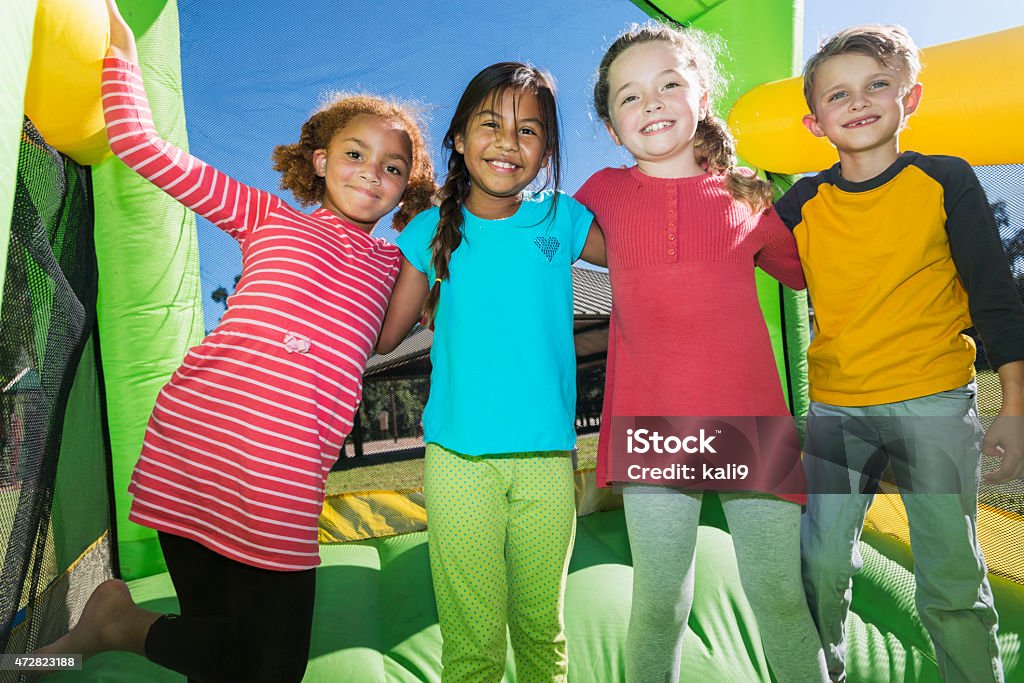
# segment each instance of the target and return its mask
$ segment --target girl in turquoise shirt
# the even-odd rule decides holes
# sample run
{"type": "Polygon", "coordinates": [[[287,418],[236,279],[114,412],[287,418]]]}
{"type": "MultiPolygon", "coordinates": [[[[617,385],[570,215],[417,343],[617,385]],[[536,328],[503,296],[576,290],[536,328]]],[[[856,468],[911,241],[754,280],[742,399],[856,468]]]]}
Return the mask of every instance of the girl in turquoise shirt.
{"type": "Polygon", "coordinates": [[[503,676],[509,628],[520,680],[565,681],[568,668],[562,613],[565,579],[575,531],[572,462],[576,389],[571,266],[579,257],[604,265],[604,241],[589,211],[559,190],[559,142],[553,81],[545,72],[521,63],[499,63],[486,68],[471,80],[458,105],[443,143],[450,156],[440,206],[425,212],[407,226],[397,241],[405,257],[377,346],[378,353],[392,351],[422,315],[433,324],[431,391],[423,418],[426,447],[424,479],[431,567],[443,641],[443,681],[499,681],[503,676]],[[553,190],[527,192],[543,168],[553,190]]]}

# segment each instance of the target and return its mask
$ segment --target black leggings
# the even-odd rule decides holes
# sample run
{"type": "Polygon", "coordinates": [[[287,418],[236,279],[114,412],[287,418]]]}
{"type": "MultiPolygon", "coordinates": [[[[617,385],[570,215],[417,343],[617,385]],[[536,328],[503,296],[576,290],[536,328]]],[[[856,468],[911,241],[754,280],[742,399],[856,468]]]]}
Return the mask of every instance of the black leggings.
{"type": "Polygon", "coordinates": [[[206,683],[229,681],[288,683],[302,680],[308,660],[315,593],[315,570],[281,572],[256,568],[224,557],[191,540],[160,532],[159,540],[180,603],[181,615],[164,615],[151,626],[145,641],[146,656],[152,661],[187,676],[189,680],[206,683]]]}

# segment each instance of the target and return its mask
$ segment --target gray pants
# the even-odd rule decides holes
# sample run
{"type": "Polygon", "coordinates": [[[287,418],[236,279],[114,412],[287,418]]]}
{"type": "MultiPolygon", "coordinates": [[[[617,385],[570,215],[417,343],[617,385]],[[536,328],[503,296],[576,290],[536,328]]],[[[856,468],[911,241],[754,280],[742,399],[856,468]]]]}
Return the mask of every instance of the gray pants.
{"type": "MultiPolygon", "coordinates": [[[[702,496],[666,487],[626,487],[623,497],[634,569],[632,608],[627,638],[626,679],[629,683],[679,681],[682,641],[693,598],[695,549],[702,496]]],[[[799,534],[800,506],[773,497],[750,494],[720,494],[735,548],[741,584],[758,622],[767,659],[779,683],[810,683],[827,680],[823,652],[806,604],[800,576],[799,534]]]]}
{"type": "Polygon", "coordinates": [[[832,681],[845,681],[845,623],[851,599],[852,576],[863,567],[858,545],[866,513],[874,496],[881,470],[890,465],[907,512],[915,564],[916,590],[915,601],[922,622],[933,640],[939,669],[945,681],[978,683],[1004,680],[996,637],[997,617],[976,530],[981,431],[977,413],[974,384],[905,402],[853,408],[811,403],[804,460],[810,494],[802,525],[802,549],[805,590],[823,644],[832,681]]]}

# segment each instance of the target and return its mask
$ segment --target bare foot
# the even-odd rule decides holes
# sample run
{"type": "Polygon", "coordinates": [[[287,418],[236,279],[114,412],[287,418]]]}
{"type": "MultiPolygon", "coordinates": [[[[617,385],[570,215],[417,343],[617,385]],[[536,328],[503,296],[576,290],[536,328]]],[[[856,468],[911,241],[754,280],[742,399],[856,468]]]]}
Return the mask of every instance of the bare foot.
{"type": "Polygon", "coordinates": [[[91,595],[78,622],[69,633],[50,644],[34,651],[33,655],[81,654],[86,659],[98,653],[110,650],[125,650],[144,654],[143,647],[149,627],[161,615],[139,608],[134,602],[127,586],[122,580],[110,579],[99,585],[91,595]]]}

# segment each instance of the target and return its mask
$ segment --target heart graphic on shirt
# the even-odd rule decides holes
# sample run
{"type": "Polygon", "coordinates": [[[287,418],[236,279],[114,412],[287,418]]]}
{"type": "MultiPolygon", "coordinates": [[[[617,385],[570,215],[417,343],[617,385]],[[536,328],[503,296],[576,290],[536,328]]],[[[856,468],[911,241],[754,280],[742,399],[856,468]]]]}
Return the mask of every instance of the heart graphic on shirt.
{"type": "Polygon", "coordinates": [[[560,243],[557,238],[548,236],[543,236],[535,238],[534,242],[535,244],[548,261],[551,262],[555,253],[559,250],[560,243]]]}

